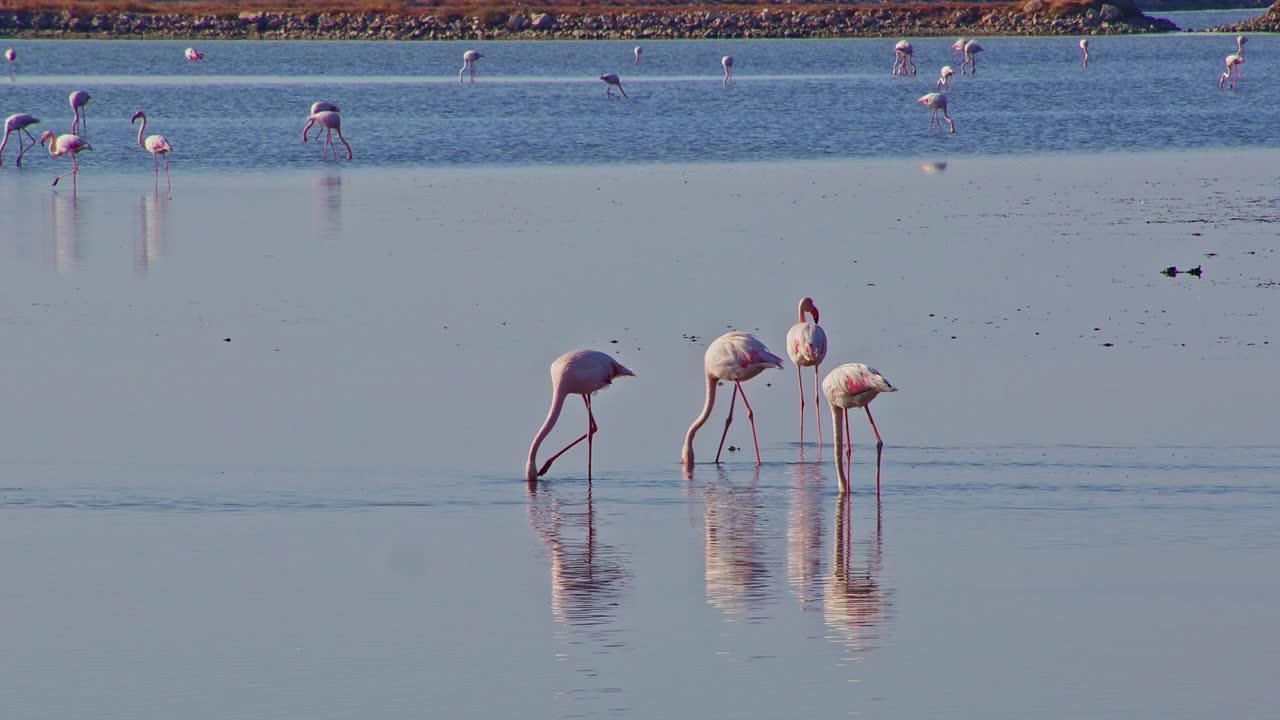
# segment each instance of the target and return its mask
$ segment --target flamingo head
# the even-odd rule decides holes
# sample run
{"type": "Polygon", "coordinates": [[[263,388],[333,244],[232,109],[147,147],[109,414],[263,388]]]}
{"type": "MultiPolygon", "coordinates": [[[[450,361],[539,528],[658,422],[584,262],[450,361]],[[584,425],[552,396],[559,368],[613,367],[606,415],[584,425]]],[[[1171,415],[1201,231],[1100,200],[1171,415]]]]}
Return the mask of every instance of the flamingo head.
{"type": "Polygon", "coordinates": [[[135,123],[140,117],[145,121],[146,117],[144,111],[138,111],[132,116],[131,120],[131,124],[135,123]]]}
{"type": "Polygon", "coordinates": [[[806,296],[800,300],[799,310],[802,317],[806,311],[810,314],[815,324],[819,323],[819,311],[812,298],[806,296]]]}
{"type": "Polygon", "coordinates": [[[40,139],[40,143],[42,147],[46,144],[46,142],[56,137],[53,132],[45,130],[42,134],[40,139]]]}

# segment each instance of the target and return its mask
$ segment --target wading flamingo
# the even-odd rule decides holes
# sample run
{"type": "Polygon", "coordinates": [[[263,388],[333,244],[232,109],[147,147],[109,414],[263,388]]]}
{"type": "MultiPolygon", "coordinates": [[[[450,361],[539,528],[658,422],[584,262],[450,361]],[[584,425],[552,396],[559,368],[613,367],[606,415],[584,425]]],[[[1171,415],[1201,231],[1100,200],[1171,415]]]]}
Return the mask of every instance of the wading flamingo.
{"type": "Polygon", "coordinates": [[[715,462],[719,463],[726,436],[733,417],[734,404],[738,395],[742,395],[751,426],[758,466],[761,462],[756,435],[753,412],[739,383],[755,377],[765,369],[782,367],[782,360],[770,352],[762,342],[751,334],[740,332],[728,332],[712,342],[704,355],[704,368],[706,380],[706,394],[704,407],[687,432],[682,449],[682,463],[687,466],[694,463],[693,441],[698,430],[707,420],[712,412],[718,381],[734,382],[734,391],[715,462]]]}
{"type": "MultiPolygon", "coordinates": [[[[310,115],[314,115],[323,112],[339,112],[340,110],[338,106],[332,103],[325,101],[317,101],[312,104],[310,110],[310,115]]],[[[318,138],[323,126],[317,126],[317,138],[318,138]]]]}
{"type": "Polygon", "coordinates": [[[797,375],[800,392],[800,439],[803,444],[804,416],[804,386],[801,371],[801,367],[812,367],[814,371],[814,390],[815,420],[818,434],[819,458],[822,439],[821,428],[819,367],[827,352],[827,339],[824,331],[819,325],[819,311],[811,297],[805,297],[800,300],[798,308],[798,321],[788,331],[786,337],[786,352],[797,368],[797,375]],[[807,321],[805,317],[806,312],[812,317],[812,321],[807,321]]]}
{"type": "Polygon", "coordinates": [[[484,55],[474,50],[467,50],[463,55],[463,65],[459,74],[459,81],[463,83],[464,74],[470,71],[470,81],[474,84],[475,70],[475,64],[477,60],[484,57],[484,55]]]}
{"type": "Polygon", "coordinates": [[[900,40],[894,45],[895,57],[892,75],[916,75],[916,68],[913,57],[913,48],[910,42],[904,40],[900,40]],[[908,72],[908,66],[911,68],[908,72]]]}
{"type": "Polygon", "coordinates": [[[960,36],[951,46],[951,51],[950,58],[953,59],[963,54],[964,45],[968,42],[966,38],[960,36]]]}
{"type": "Polygon", "coordinates": [[[965,43],[963,51],[963,57],[961,69],[962,75],[965,74],[965,70],[966,64],[970,69],[968,74],[976,75],[976,61],[974,57],[977,53],[982,52],[983,48],[975,41],[972,40],[965,43]]]}
{"type": "MultiPolygon", "coordinates": [[[[864,364],[856,363],[847,363],[834,368],[823,381],[823,390],[831,407],[836,469],[840,493],[846,493],[850,490],[846,468],[852,445],[849,432],[848,409],[860,407],[864,408],[876,439],[878,469],[883,442],[867,405],[880,393],[897,391],[878,371],[864,364]]],[[[879,475],[877,471],[877,495],[879,495],[879,475]]]]}
{"type": "Polygon", "coordinates": [[[954,74],[954,69],[949,65],[944,65],[941,69],[939,79],[936,84],[935,89],[940,91],[945,88],[949,91],[951,79],[954,74]]]}
{"type": "Polygon", "coordinates": [[[927,132],[932,132],[935,122],[940,133],[941,131],[941,123],[938,118],[939,111],[950,126],[950,133],[955,133],[955,127],[953,121],[949,117],[947,110],[948,104],[947,96],[939,92],[932,92],[921,97],[916,101],[923,104],[932,109],[931,119],[927,132]]]}
{"type": "Polygon", "coordinates": [[[550,367],[552,383],[552,403],[546,419],[534,438],[529,451],[525,473],[526,481],[531,484],[548,471],[553,462],[564,453],[584,439],[588,441],[588,466],[587,479],[591,480],[592,466],[593,436],[598,430],[591,408],[591,394],[609,386],[616,377],[636,375],[632,371],[618,363],[606,353],[592,350],[578,350],[566,353],[555,360],[550,367]],[[587,433],[572,442],[549,459],[538,469],[536,456],[540,445],[556,424],[566,398],[570,394],[582,395],[586,407],[589,423],[587,433]]]}
{"type": "Polygon", "coordinates": [[[56,186],[61,179],[68,175],[73,175],[73,183],[78,172],[78,163],[76,156],[80,151],[93,149],[90,144],[81,137],[75,134],[64,134],[56,137],[52,131],[45,131],[40,138],[40,143],[43,147],[47,141],[51,141],[48,146],[51,155],[56,157],[66,154],[70,154],[73,164],[73,169],[55,178],[52,185],[56,186]]]}
{"type": "Polygon", "coordinates": [[[28,114],[20,113],[9,116],[5,121],[3,140],[0,140],[0,167],[3,167],[3,153],[11,133],[17,133],[20,147],[17,159],[17,166],[21,167],[22,158],[26,149],[35,145],[37,141],[27,128],[31,125],[39,123],[40,120],[28,114]],[[30,145],[24,145],[22,138],[22,133],[26,134],[31,141],[30,145]]]}
{"type": "Polygon", "coordinates": [[[16,58],[16,52],[14,49],[10,48],[5,50],[4,56],[7,61],[11,64],[15,62],[16,58]]]}
{"type": "Polygon", "coordinates": [[[1242,35],[1238,35],[1236,39],[1237,45],[1237,54],[1243,56],[1244,49],[1244,45],[1248,43],[1248,38],[1242,35]]]}
{"type": "Polygon", "coordinates": [[[1240,71],[1240,67],[1244,62],[1244,58],[1237,54],[1231,54],[1225,57],[1226,70],[1220,77],[1218,83],[1219,88],[1222,89],[1224,81],[1230,78],[1230,88],[1234,90],[1240,71]]]}
{"type": "Polygon", "coordinates": [[[303,142],[307,142],[307,134],[310,127],[314,124],[318,124],[326,129],[326,137],[321,157],[327,157],[328,148],[334,148],[335,160],[338,156],[332,142],[332,133],[336,131],[340,140],[347,150],[347,159],[352,160],[352,152],[350,146],[342,135],[340,115],[335,111],[322,111],[308,116],[307,123],[302,130],[303,142]]]}
{"type": "Polygon", "coordinates": [[[723,86],[726,87],[730,79],[731,74],[731,70],[734,64],[734,57],[726,55],[722,57],[721,62],[723,70],[723,86]]]}
{"type": "Polygon", "coordinates": [[[1079,45],[1082,55],[1082,66],[1087,67],[1089,56],[1089,40],[1086,38],[1080,38],[1079,45]]]}
{"type": "Polygon", "coordinates": [[[637,65],[641,64],[643,50],[641,46],[636,46],[633,51],[634,56],[634,60],[633,65],[637,65]]]}
{"type": "Polygon", "coordinates": [[[69,101],[74,113],[74,118],[72,128],[72,134],[76,133],[82,120],[82,113],[84,116],[84,128],[87,132],[87,112],[82,112],[82,110],[92,98],[86,91],[73,91],[69,96],[69,101]]]}
{"type": "Polygon", "coordinates": [[[628,97],[623,88],[620,79],[618,75],[611,73],[599,75],[599,79],[605,82],[607,86],[605,94],[609,97],[614,97],[611,90],[616,86],[619,90],[624,98],[628,97]]]}
{"type": "Polygon", "coordinates": [[[194,61],[202,60],[205,54],[197,51],[193,48],[190,47],[186,49],[184,54],[187,60],[194,61]]]}
{"type": "Polygon", "coordinates": [[[167,153],[173,149],[163,135],[153,134],[144,138],[147,122],[146,114],[142,111],[138,111],[131,117],[131,124],[140,118],[142,122],[138,134],[138,144],[153,155],[153,162],[155,169],[156,183],[158,183],[159,158],[163,156],[169,190],[172,190],[167,153]]]}

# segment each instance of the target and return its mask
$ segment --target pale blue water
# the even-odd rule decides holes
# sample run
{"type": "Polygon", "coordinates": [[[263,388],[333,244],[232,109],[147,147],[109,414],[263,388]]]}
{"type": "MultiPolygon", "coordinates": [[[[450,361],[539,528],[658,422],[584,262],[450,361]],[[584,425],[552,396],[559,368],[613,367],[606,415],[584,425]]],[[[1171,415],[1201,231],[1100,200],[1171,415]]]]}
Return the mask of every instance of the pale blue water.
{"type": "Polygon", "coordinates": [[[164,134],[176,149],[171,160],[192,169],[312,167],[316,147],[300,143],[300,130],[311,103],[324,98],[343,108],[344,132],[361,166],[423,166],[768,160],[910,156],[933,152],[978,155],[1276,146],[1269,107],[1280,105],[1280,89],[1265,80],[1280,40],[1257,35],[1248,46],[1245,80],[1236,92],[1221,92],[1215,84],[1234,37],[1179,33],[1165,37],[1093,37],[1089,69],[1079,67],[1077,38],[985,38],[976,79],[956,77],[948,97],[960,131],[955,137],[923,137],[929,113],[914,100],[933,89],[940,67],[948,62],[950,39],[916,39],[917,77],[891,77],[891,40],[649,42],[642,66],[631,66],[631,42],[394,43],[204,42],[205,61],[192,64],[181,57],[185,42],[13,42],[20,59],[13,81],[0,91],[0,113],[33,113],[57,134],[70,130],[69,92],[82,88],[94,96],[88,108],[93,167],[118,169],[138,164],[128,119],[139,108],[150,114],[150,131],[164,134]],[[457,83],[461,52],[472,45],[484,52],[475,85],[457,83]],[[631,100],[609,101],[597,74],[619,72],[631,100]],[[738,59],[731,88],[721,88],[719,58],[727,53],[738,59]]]}

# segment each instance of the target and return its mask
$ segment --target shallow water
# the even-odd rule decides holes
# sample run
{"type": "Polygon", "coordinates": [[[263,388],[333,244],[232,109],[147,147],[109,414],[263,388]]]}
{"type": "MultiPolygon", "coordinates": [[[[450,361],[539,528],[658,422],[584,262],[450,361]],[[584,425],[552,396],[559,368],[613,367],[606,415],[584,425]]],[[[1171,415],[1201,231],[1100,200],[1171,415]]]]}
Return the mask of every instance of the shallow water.
{"type": "MultiPolygon", "coordinates": [[[[140,149],[121,147],[87,159],[77,185],[49,190],[50,158],[0,172],[0,321],[6,329],[7,413],[0,413],[0,630],[6,711],[23,718],[608,717],[1162,718],[1265,717],[1280,699],[1271,680],[1280,642],[1272,617],[1280,597],[1280,449],[1274,432],[1277,291],[1275,149],[1045,155],[1027,139],[1016,157],[986,157],[909,127],[911,155],[804,162],[784,137],[786,162],[757,163],[737,144],[732,163],[619,164],[545,163],[516,153],[333,163],[283,149],[250,172],[226,172],[231,160],[175,160],[173,193],[155,187],[140,149]],[[885,443],[878,496],[867,422],[855,416],[854,490],[848,506],[837,502],[829,447],[799,440],[794,369],[773,370],[747,384],[766,462],[756,469],[740,410],[721,467],[710,464],[723,407],[696,439],[700,462],[688,476],[676,464],[682,434],[700,406],[705,343],[730,327],[756,332],[777,351],[802,293],[815,296],[832,343],[829,362],[870,361],[903,390],[872,404],[885,443]],[[592,402],[599,424],[591,483],[581,451],[565,455],[533,492],[520,479],[528,442],[547,410],[549,361],[580,345],[611,351],[636,371],[592,402]],[[1203,266],[1203,277],[1161,275],[1167,266],[1203,266]]],[[[474,89],[423,81],[424,90],[507,93],[559,84],[483,77],[474,89]]],[[[587,419],[571,402],[546,448],[575,438],[587,419]]],[[[541,140],[577,133],[585,117],[538,129],[541,140]]],[[[788,83],[744,79],[733,96],[788,83]]],[[[270,52],[313,53],[320,45],[297,43],[270,52]]],[[[278,119],[292,137],[293,110],[278,119]]]]}

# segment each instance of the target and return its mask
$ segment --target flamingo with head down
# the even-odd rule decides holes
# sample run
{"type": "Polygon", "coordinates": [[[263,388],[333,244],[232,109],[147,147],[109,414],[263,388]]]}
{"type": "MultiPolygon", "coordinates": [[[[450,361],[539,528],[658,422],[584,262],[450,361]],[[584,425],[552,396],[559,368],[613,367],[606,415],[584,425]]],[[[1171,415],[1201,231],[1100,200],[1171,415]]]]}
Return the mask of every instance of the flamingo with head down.
{"type": "Polygon", "coordinates": [[[746,407],[756,453],[757,465],[761,463],[752,410],[741,387],[741,382],[754,378],[766,369],[782,367],[782,360],[770,352],[764,344],[753,335],[742,332],[731,332],[723,335],[711,343],[704,356],[704,369],[706,381],[706,395],[703,409],[688,430],[682,449],[682,464],[688,466],[694,463],[693,441],[697,432],[709,417],[713,409],[717,386],[720,380],[734,382],[734,391],[715,462],[719,463],[728,429],[732,421],[734,404],[738,395],[742,396],[746,407]]]}
{"type": "Polygon", "coordinates": [[[606,83],[606,95],[609,97],[614,97],[612,94],[612,88],[617,87],[624,98],[629,98],[622,86],[619,76],[613,73],[599,75],[599,79],[606,83]]]}
{"type": "Polygon", "coordinates": [[[938,118],[939,112],[949,125],[951,133],[955,133],[955,128],[954,123],[947,113],[948,103],[947,96],[939,92],[933,92],[920,97],[917,102],[925,105],[932,110],[930,122],[927,132],[931,132],[936,122],[939,133],[941,130],[941,122],[938,118]]]}
{"type": "Polygon", "coordinates": [[[598,391],[610,386],[614,379],[625,376],[636,376],[634,372],[623,366],[606,353],[592,350],[578,350],[563,354],[552,363],[550,369],[552,381],[552,402],[547,417],[535,436],[531,445],[526,463],[525,476],[527,482],[532,484],[548,471],[554,461],[585,438],[588,443],[588,460],[587,479],[591,480],[593,445],[593,436],[599,430],[592,411],[591,396],[598,391]],[[537,463],[537,453],[541,444],[556,424],[566,398],[571,394],[581,395],[586,406],[589,422],[587,432],[569,444],[546,461],[539,470],[537,463]]]}
{"type": "Polygon", "coordinates": [[[86,91],[73,91],[69,96],[69,101],[74,113],[74,118],[72,128],[72,134],[76,133],[81,122],[83,121],[85,130],[87,131],[87,113],[83,109],[92,98],[86,91]],[[82,114],[84,117],[82,121],[82,114]]]}
{"type": "Polygon", "coordinates": [[[317,124],[326,129],[326,136],[322,156],[327,157],[327,150],[333,147],[335,160],[337,159],[336,147],[332,144],[332,133],[336,131],[341,142],[346,147],[348,160],[352,160],[352,151],[350,146],[342,135],[340,115],[335,111],[322,111],[308,116],[307,122],[302,131],[303,143],[308,141],[307,133],[313,124],[317,124]]]}
{"type": "Polygon", "coordinates": [[[35,145],[37,141],[27,128],[41,121],[30,114],[19,113],[10,116],[5,120],[3,140],[0,140],[0,166],[3,166],[3,153],[11,133],[17,133],[20,147],[17,159],[17,166],[21,168],[22,158],[25,150],[35,145]],[[24,145],[22,138],[24,132],[31,141],[30,145],[24,145]]]}
{"type": "Polygon", "coordinates": [[[190,61],[195,61],[202,60],[204,56],[204,53],[198,51],[193,48],[189,47],[184,52],[185,57],[190,61]]]}
{"type": "Polygon", "coordinates": [[[1089,57],[1089,39],[1085,38],[1080,38],[1079,45],[1082,55],[1082,66],[1087,68],[1089,57]]]}
{"type": "Polygon", "coordinates": [[[913,47],[909,41],[901,40],[896,43],[894,48],[895,58],[892,74],[897,75],[916,75],[916,68],[913,57],[913,47]]]}
{"type": "Polygon", "coordinates": [[[735,62],[733,57],[727,55],[722,57],[721,62],[723,70],[723,81],[722,85],[726,88],[731,77],[731,72],[735,62]]]}
{"type": "Polygon", "coordinates": [[[1244,58],[1237,54],[1231,54],[1225,57],[1225,63],[1226,69],[1219,79],[1218,86],[1221,89],[1226,80],[1230,79],[1230,88],[1234,90],[1240,73],[1240,67],[1244,62],[1244,58]]]}
{"type": "Polygon", "coordinates": [[[974,56],[985,49],[975,41],[970,40],[964,44],[961,68],[962,75],[966,73],[965,68],[969,66],[969,74],[976,75],[976,60],[974,56]]]}
{"type": "Polygon", "coordinates": [[[944,65],[941,69],[939,78],[935,86],[935,90],[950,89],[951,78],[954,74],[954,69],[949,65],[944,65]]]}
{"type": "MultiPolygon", "coordinates": [[[[865,411],[876,438],[877,456],[877,466],[884,445],[869,409],[869,404],[879,393],[897,391],[876,369],[860,363],[847,363],[834,368],[823,381],[823,390],[829,402],[832,414],[836,469],[840,494],[849,492],[849,484],[846,466],[851,450],[851,438],[849,432],[848,409],[862,407],[865,411]]],[[[877,472],[877,496],[879,493],[879,476],[877,472]]]]}
{"type": "Polygon", "coordinates": [[[475,64],[477,60],[484,57],[483,53],[473,50],[468,50],[464,52],[463,58],[464,62],[459,74],[459,81],[464,82],[464,74],[470,71],[470,81],[474,84],[475,72],[475,64]]]}

